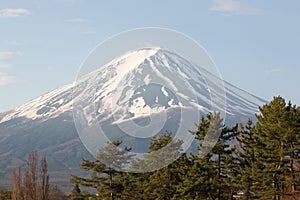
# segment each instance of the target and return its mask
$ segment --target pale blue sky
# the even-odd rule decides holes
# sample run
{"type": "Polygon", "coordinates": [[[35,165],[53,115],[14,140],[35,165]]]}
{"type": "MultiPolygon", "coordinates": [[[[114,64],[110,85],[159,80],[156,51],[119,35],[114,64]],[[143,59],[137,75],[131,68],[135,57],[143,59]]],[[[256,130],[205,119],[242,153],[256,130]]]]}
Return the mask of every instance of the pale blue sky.
{"type": "Polygon", "coordinates": [[[0,4],[0,92],[1,96],[0,111],[5,111],[75,80],[80,65],[92,49],[99,43],[120,32],[135,28],[148,27],[160,27],[173,29],[192,37],[206,49],[218,67],[223,79],[251,93],[270,101],[274,95],[280,95],[300,106],[300,94],[298,89],[300,81],[300,28],[299,24],[300,14],[300,0],[285,1],[281,0],[193,0],[188,1],[170,0],[154,0],[150,1],[132,0],[107,1],[91,0],[28,0],[24,1],[12,0],[2,0],[0,4]]]}

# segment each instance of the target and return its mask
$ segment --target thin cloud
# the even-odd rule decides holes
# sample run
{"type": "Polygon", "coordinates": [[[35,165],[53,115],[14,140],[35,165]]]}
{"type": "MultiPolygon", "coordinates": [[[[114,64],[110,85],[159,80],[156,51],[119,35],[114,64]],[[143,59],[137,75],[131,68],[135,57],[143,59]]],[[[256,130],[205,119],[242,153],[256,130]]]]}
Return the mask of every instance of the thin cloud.
{"type": "Polygon", "coordinates": [[[282,72],[282,69],[280,68],[271,68],[273,69],[269,69],[264,72],[267,74],[273,74],[282,72]]]}
{"type": "Polygon", "coordinates": [[[8,51],[0,51],[0,60],[6,60],[10,59],[14,56],[21,56],[22,54],[21,52],[17,51],[18,52],[8,51]]]}
{"type": "Polygon", "coordinates": [[[31,15],[31,12],[29,10],[21,8],[11,9],[13,8],[8,8],[0,10],[0,17],[3,18],[9,18],[22,17],[26,16],[31,15]]]}
{"type": "Polygon", "coordinates": [[[88,30],[84,31],[82,31],[79,33],[86,35],[91,35],[96,34],[96,31],[88,30]]]}
{"type": "Polygon", "coordinates": [[[79,0],[56,0],[56,2],[61,3],[75,3],[81,1],[79,0]]]}
{"type": "Polygon", "coordinates": [[[8,63],[4,63],[6,62],[2,63],[0,61],[0,69],[11,68],[12,66],[12,64],[8,63]]]}
{"type": "Polygon", "coordinates": [[[220,12],[223,14],[228,15],[257,15],[262,14],[262,10],[259,9],[243,3],[239,1],[235,0],[213,0],[214,3],[210,9],[210,10],[220,12]]]}
{"type": "MultiPolygon", "coordinates": [[[[1,69],[11,68],[12,67],[11,60],[14,56],[21,56],[22,54],[21,52],[17,51],[18,52],[8,51],[0,51],[0,69],[1,69]]],[[[1,78],[2,83],[4,79],[4,76],[6,81],[11,80],[11,76],[8,76],[2,73],[0,78],[1,78]]]]}
{"type": "Polygon", "coordinates": [[[3,60],[9,59],[13,57],[14,53],[15,52],[7,51],[0,51],[0,59],[3,60]]]}
{"type": "Polygon", "coordinates": [[[79,18],[73,18],[65,20],[65,22],[70,23],[81,23],[88,22],[88,20],[87,19],[79,18]]]}
{"type": "Polygon", "coordinates": [[[0,46],[13,47],[17,46],[20,44],[16,41],[12,40],[5,40],[7,41],[2,41],[0,42],[0,46]]]}
{"type": "Polygon", "coordinates": [[[8,41],[5,43],[9,46],[16,46],[20,44],[16,41],[11,40],[13,41],[8,41]]]}
{"type": "Polygon", "coordinates": [[[8,75],[4,73],[0,72],[0,86],[2,86],[18,82],[18,81],[14,76],[8,75]]]}

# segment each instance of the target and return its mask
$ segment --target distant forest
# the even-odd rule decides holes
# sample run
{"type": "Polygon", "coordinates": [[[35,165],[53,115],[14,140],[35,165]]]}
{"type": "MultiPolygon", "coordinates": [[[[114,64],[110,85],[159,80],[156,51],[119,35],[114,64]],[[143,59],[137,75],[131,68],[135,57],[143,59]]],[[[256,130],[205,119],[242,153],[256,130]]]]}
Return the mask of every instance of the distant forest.
{"type": "Polygon", "coordinates": [[[256,115],[256,119],[251,119],[245,124],[237,124],[231,128],[225,125],[219,113],[211,113],[201,117],[199,124],[191,128],[191,133],[199,143],[199,154],[181,154],[182,146],[182,141],[173,140],[170,133],[166,133],[152,139],[149,146],[149,156],[142,159],[136,159],[129,167],[133,169],[147,169],[154,163],[151,153],[170,145],[172,148],[169,152],[168,158],[172,159],[179,157],[175,162],[156,171],[143,173],[132,173],[119,171],[113,166],[128,165],[130,158],[130,147],[121,148],[122,141],[114,141],[99,150],[95,160],[82,160],[81,169],[89,173],[88,177],[80,177],[72,175],[70,180],[74,186],[68,195],[63,194],[58,188],[49,184],[46,158],[42,158],[39,171],[37,168],[37,156],[34,152],[28,157],[27,170],[23,174],[19,168],[13,171],[12,191],[0,190],[0,199],[27,200],[69,199],[76,200],[96,199],[107,200],[129,199],[146,200],[196,200],[259,199],[271,199],[276,200],[283,199],[300,199],[300,108],[290,102],[286,102],[284,98],[278,96],[268,103],[259,108],[260,113],[256,115]],[[213,131],[219,131],[220,135],[216,139],[215,144],[208,152],[202,153],[206,148],[205,137],[213,131]],[[101,155],[105,155],[109,162],[101,162],[101,155]]]}

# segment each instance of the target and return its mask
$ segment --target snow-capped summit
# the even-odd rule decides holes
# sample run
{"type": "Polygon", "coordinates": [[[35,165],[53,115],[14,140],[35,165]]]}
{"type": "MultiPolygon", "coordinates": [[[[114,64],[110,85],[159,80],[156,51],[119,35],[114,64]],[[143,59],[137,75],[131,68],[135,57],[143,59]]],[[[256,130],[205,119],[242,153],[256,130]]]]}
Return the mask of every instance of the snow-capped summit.
{"type": "Polygon", "coordinates": [[[156,47],[154,48],[148,48],[131,51],[105,65],[98,70],[88,74],[77,81],[75,88],[75,95],[74,101],[80,103],[80,107],[85,108],[86,112],[95,111],[97,115],[106,114],[100,118],[105,119],[114,115],[115,120],[119,120],[139,117],[151,112],[157,112],[172,107],[189,107],[206,113],[210,111],[223,111],[230,115],[247,115],[252,114],[258,111],[258,105],[261,105],[264,101],[237,88],[229,84],[218,79],[215,75],[211,74],[206,70],[197,66],[180,56],[176,54],[160,48],[156,47]],[[218,101],[212,106],[212,98],[219,99],[223,99],[229,101],[224,105],[218,101]],[[224,93],[217,93],[223,89],[224,93]]]}
{"type": "MultiPolygon", "coordinates": [[[[212,94],[214,89],[207,86],[213,86],[217,88],[223,87],[210,82],[215,76],[211,74],[206,70],[197,66],[180,56],[159,47],[155,47],[131,51],[113,60],[101,68],[82,77],[72,84],[67,85],[39,97],[27,103],[5,113],[0,119],[0,123],[21,117],[25,119],[35,120],[38,119],[45,120],[56,117],[63,113],[71,113],[73,100],[76,102],[85,102],[87,106],[96,106],[96,110],[97,114],[103,114],[108,112],[112,112],[121,119],[145,115],[150,112],[153,112],[171,107],[182,106],[190,106],[205,112],[209,112],[211,107],[211,97],[224,94],[212,94]],[[191,98],[191,94],[195,94],[197,98],[191,98]],[[199,74],[199,69],[203,70],[199,74]],[[173,95],[172,98],[167,95],[173,95]]],[[[224,81],[224,88],[226,93],[226,113],[232,115],[241,114],[245,115],[257,112],[258,106],[265,102],[261,99],[256,97],[229,84],[224,81]]],[[[224,107],[217,108],[225,111],[224,107]]]]}
{"type": "MultiPolygon", "coordinates": [[[[81,158],[89,156],[78,136],[78,131],[75,127],[75,122],[85,125],[98,123],[111,139],[120,139],[128,146],[138,151],[145,152],[150,140],[142,140],[147,136],[152,136],[159,132],[179,130],[179,125],[182,121],[181,117],[188,121],[185,132],[194,128],[194,123],[197,123],[199,119],[195,113],[202,114],[213,111],[220,111],[226,113],[226,123],[235,123],[253,117],[258,111],[258,107],[267,102],[238,88],[220,79],[203,68],[198,66],[179,55],[159,47],[154,47],[130,51],[93,71],[77,79],[75,83],[64,86],[4,113],[0,113],[0,177],[6,176],[13,165],[24,163],[26,156],[33,150],[37,150],[46,154],[49,160],[49,167],[57,171],[57,177],[61,177],[60,170],[69,171],[81,162],[81,158]],[[132,136],[138,137],[136,144],[132,136]],[[122,132],[131,133],[130,137],[122,132]],[[149,124],[154,126],[149,128],[149,124]]],[[[65,175],[67,183],[69,178],[69,173],[65,175]]],[[[94,144],[100,142],[95,140],[94,144]]]]}

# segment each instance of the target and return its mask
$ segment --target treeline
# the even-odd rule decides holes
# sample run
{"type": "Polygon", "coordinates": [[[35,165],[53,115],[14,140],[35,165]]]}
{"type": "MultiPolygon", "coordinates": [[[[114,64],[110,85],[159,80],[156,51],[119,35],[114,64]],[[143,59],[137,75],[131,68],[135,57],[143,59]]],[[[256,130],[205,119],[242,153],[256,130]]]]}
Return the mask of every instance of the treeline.
{"type": "Polygon", "coordinates": [[[65,200],[69,198],[60,190],[58,186],[49,184],[49,177],[47,161],[44,155],[38,163],[38,158],[37,151],[34,151],[29,154],[26,164],[24,173],[22,173],[21,165],[13,170],[12,177],[12,186],[11,191],[3,190],[5,189],[0,189],[0,200],[65,200]]]}
{"type": "MultiPolygon", "coordinates": [[[[91,173],[89,177],[72,176],[71,180],[75,185],[69,197],[74,200],[91,199],[147,199],[178,200],[201,199],[210,199],[214,200],[229,199],[299,199],[300,175],[299,157],[300,153],[300,108],[287,102],[281,97],[275,97],[271,102],[261,107],[255,125],[250,119],[246,125],[239,124],[233,127],[228,127],[224,125],[219,113],[211,113],[202,117],[195,130],[191,132],[199,143],[198,154],[183,154],[173,163],[153,172],[141,173],[130,173],[117,171],[115,166],[127,165],[132,156],[129,148],[121,148],[121,142],[116,141],[101,149],[93,161],[83,160],[80,168],[91,173]]],[[[171,143],[172,148],[169,156],[171,160],[180,154],[182,141],[173,141],[170,133],[166,133],[157,138],[153,138],[149,147],[149,155],[142,160],[138,159],[131,163],[130,169],[147,169],[154,163],[150,152],[155,152],[171,143]]]]}
{"type": "Polygon", "coordinates": [[[41,158],[40,171],[37,170],[38,161],[37,152],[33,151],[28,158],[26,167],[27,167],[22,180],[21,167],[18,167],[18,169],[13,170],[12,187],[11,196],[13,200],[19,200],[23,199],[25,200],[29,199],[36,200],[38,199],[43,200],[47,200],[49,193],[49,177],[47,167],[46,157],[41,158]]]}

